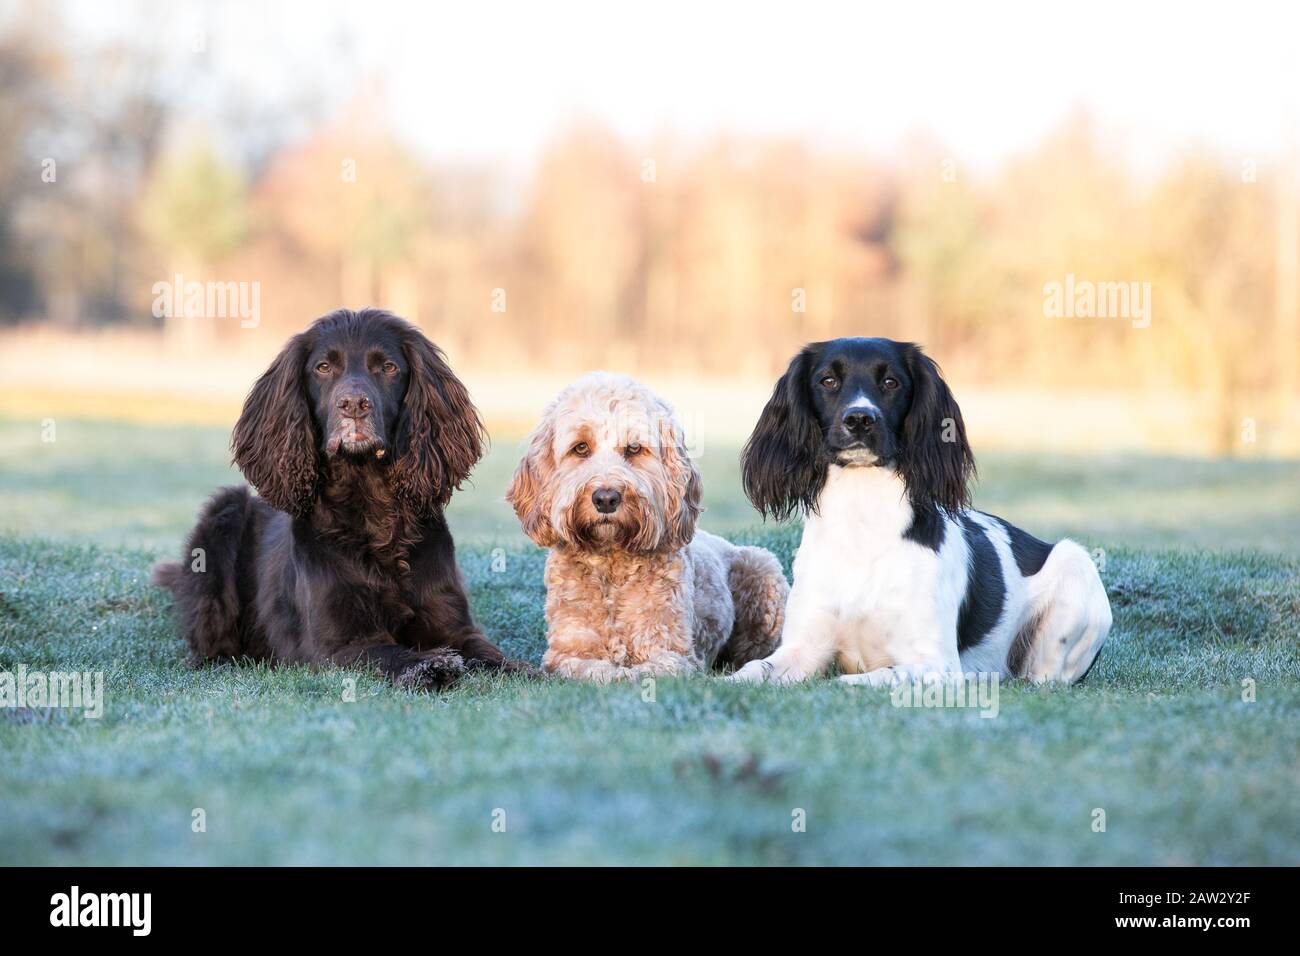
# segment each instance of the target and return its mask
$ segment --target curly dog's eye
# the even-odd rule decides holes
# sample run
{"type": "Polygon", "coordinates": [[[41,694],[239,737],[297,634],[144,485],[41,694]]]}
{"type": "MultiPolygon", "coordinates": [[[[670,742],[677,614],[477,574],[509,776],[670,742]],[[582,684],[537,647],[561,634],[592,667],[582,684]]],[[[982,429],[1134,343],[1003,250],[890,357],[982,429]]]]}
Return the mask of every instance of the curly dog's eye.
{"type": "Polygon", "coordinates": [[[586,441],[577,443],[572,447],[571,452],[576,456],[584,458],[589,456],[590,452],[590,446],[586,441]]]}
{"type": "Polygon", "coordinates": [[[328,374],[331,370],[330,363],[322,361],[316,365],[316,371],[322,374],[328,374]]]}
{"type": "Polygon", "coordinates": [[[839,384],[837,379],[833,376],[825,376],[820,380],[820,384],[825,388],[830,389],[835,389],[839,384]]]}
{"type": "Polygon", "coordinates": [[[643,451],[642,447],[639,443],[633,442],[626,445],[624,451],[625,457],[630,458],[637,456],[643,451]]]}

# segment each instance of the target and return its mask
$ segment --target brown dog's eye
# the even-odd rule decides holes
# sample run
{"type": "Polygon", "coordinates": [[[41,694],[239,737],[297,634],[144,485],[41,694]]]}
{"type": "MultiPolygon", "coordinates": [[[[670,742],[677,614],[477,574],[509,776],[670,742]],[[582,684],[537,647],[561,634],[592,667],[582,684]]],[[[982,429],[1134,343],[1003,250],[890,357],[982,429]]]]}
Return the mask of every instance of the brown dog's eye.
{"type": "Polygon", "coordinates": [[[388,361],[383,364],[382,368],[385,373],[392,374],[398,371],[397,365],[393,361],[388,361]]]}
{"type": "Polygon", "coordinates": [[[633,442],[628,444],[625,448],[625,457],[631,458],[641,453],[643,447],[638,443],[633,442]]]}
{"type": "Polygon", "coordinates": [[[590,448],[587,442],[579,442],[571,449],[572,453],[580,457],[587,457],[590,452],[590,448]]]}
{"type": "Polygon", "coordinates": [[[898,388],[900,384],[897,379],[890,377],[886,377],[882,382],[882,387],[888,390],[890,390],[898,388]]]}
{"type": "Polygon", "coordinates": [[[331,365],[327,362],[319,362],[316,367],[316,371],[320,373],[325,374],[331,370],[331,365]]]}
{"type": "Polygon", "coordinates": [[[821,379],[820,384],[827,389],[832,389],[838,386],[838,380],[832,376],[827,376],[821,379]]]}

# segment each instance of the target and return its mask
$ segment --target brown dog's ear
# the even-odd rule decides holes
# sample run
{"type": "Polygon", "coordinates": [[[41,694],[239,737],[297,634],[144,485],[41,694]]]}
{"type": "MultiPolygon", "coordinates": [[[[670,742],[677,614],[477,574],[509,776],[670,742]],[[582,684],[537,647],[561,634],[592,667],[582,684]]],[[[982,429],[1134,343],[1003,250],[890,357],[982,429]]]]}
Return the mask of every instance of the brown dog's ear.
{"type": "Polygon", "coordinates": [[[398,422],[394,479],[398,494],[422,515],[446,504],[480,458],[486,433],[466,388],[450,369],[441,351],[416,329],[410,328],[404,337],[403,349],[409,368],[409,381],[398,422]]]}
{"type": "Polygon", "coordinates": [[[320,456],[317,437],[302,379],[309,344],[307,332],[293,337],[250,390],[232,434],[231,446],[234,462],[263,498],[277,509],[299,517],[309,509],[316,493],[320,474],[320,456]]]}
{"type": "Polygon", "coordinates": [[[661,547],[668,550],[676,550],[686,546],[693,538],[701,508],[702,486],[701,478],[687,450],[683,431],[668,405],[660,404],[658,409],[660,452],[669,484],[666,500],[665,529],[661,547]]]}
{"type": "Polygon", "coordinates": [[[512,505],[525,533],[540,547],[552,547],[558,543],[558,537],[549,517],[551,503],[549,491],[549,476],[554,467],[551,445],[554,436],[549,409],[546,417],[529,438],[529,445],[515,472],[506,494],[506,501],[512,505]]]}

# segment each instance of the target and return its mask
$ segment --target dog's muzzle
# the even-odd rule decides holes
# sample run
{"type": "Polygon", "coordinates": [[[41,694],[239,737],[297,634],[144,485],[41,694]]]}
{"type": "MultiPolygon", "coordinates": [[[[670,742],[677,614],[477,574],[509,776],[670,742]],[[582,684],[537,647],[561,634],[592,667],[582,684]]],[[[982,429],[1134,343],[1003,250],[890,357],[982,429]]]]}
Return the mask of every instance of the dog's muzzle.
{"type": "Polygon", "coordinates": [[[382,457],[384,453],[381,422],[377,407],[377,401],[361,383],[341,383],[332,397],[332,409],[326,444],[326,452],[332,456],[342,451],[350,454],[375,453],[377,457],[382,457]]]}
{"type": "Polygon", "coordinates": [[[857,406],[844,410],[835,431],[832,451],[835,462],[842,466],[862,466],[879,464],[882,458],[880,445],[883,439],[881,412],[872,406],[857,406]]]}

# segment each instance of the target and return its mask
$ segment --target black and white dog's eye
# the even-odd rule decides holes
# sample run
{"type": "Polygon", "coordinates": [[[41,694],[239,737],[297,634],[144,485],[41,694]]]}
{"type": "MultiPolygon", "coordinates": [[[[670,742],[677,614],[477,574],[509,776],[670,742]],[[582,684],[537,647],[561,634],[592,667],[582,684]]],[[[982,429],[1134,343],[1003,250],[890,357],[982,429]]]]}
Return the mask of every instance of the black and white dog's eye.
{"type": "Polygon", "coordinates": [[[391,374],[397,371],[398,369],[397,365],[393,362],[387,360],[382,367],[384,372],[391,374]]]}
{"type": "Polygon", "coordinates": [[[319,362],[316,367],[316,371],[324,374],[329,372],[331,367],[328,362],[319,362]]]}
{"type": "Polygon", "coordinates": [[[897,379],[890,377],[886,377],[882,382],[882,387],[889,390],[898,388],[900,384],[897,379]]]}
{"type": "Polygon", "coordinates": [[[838,383],[837,379],[832,376],[827,376],[822,378],[820,384],[827,389],[833,389],[837,387],[838,383]]]}

